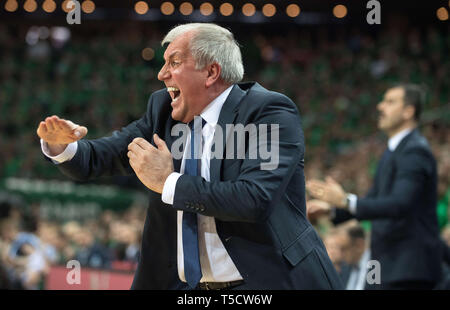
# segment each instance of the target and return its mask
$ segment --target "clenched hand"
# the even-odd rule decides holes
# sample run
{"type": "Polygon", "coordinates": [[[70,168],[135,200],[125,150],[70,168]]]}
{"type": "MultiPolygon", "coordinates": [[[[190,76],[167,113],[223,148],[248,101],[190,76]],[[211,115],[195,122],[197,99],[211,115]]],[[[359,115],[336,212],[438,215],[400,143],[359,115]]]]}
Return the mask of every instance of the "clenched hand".
{"type": "Polygon", "coordinates": [[[128,146],[128,151],[127,155],[129,158],[129,163],[139,179],[146,187],[156,192],[161,194],[167,177],[174,171],[173,165],[172,156],[165,142],[156,134],[154,134],[154,140],[157,148],[144,139],[142,138],[135,138],[128,146]]]}

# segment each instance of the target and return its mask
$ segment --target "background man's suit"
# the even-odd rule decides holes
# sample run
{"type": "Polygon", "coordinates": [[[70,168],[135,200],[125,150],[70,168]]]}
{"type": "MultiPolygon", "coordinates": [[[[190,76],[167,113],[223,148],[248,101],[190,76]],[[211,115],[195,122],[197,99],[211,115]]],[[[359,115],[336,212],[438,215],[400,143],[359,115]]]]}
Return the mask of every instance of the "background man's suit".
{"type": "MultiPolygon", "coordinates": [[[[217,231],[228,253],[245,281],[242,289],[342,289],[340,281],[322,242],[311,225],[306,219],[303,170],[304,144],[298,111],[293,102],[285,96],[265,89],[255,82],[234,86],[221,111],[218,123],[225,133],[225,124],[269,124],[279,124],[279,164],[276,170],[260,170],[261,159],[211,159],[210,166],[211,182],[206,182],[202,177],[183,175],[178,179],[173,206],[161,202],[161,195],[150,192],[150,203],[143,233],[141,256],[132,287],[136,289],[172,289],[186,287],[178,278],[177,265],[176,210],[194,211],[215,218],[217,231]]],[[[76,179],[85,180],[105,175],[134,173],[128,163],[127,146],[136,137],[142,137],[154,144],[152,137],[155,132],[165,141],[169,149],[176,138],[171,136],[171,129],[177,122],[171,118],[170,95],[164,90],[154,92],[150,98],[146,114],[139,120],[105,138],[79,141],[78,150],[73,159],[58,166],[64,173],[76,179]]],[[[181,160],[174,160],[175,171],[179,171],[181,160]]]]}
{"type": "MultiPolygon", "coordinates": [[[[365,198],[358,199],[355,217],[360,220],[372,220],[371,243],[371,259],[379,260],[381,267],[381,288],[391,288],[391,283],[406,282],[425,282],[434,283],[438,282],[441,274],[441,263],[442,259],[436,210],[437,196],[437,172],[435,159],[425,138],[415,129],[403,139],[392,154],[387,157],[383,156],[378,165],[373,185],[368,194],[365,198]]],[[[349,219],[351,215],[345,211],[337,209],[335,223],[349,219]]]]}

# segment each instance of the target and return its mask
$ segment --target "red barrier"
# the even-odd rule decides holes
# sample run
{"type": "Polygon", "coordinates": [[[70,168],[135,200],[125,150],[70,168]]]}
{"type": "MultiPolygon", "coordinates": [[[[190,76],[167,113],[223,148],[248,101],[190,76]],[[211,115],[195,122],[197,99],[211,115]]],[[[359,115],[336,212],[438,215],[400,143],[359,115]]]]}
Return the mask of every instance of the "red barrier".
{"type": "Polygon", "coordinates": [[[80,284],[68,284],[67,277],[68,273],[72,271],[72,269],[65,268],[64,266],[52,266],[46,278],[45,285],[45,289],[50,290],[129,290],[131,286],[133,278],[133,273],[129,273],[105,270],[100,270],[81,267],[80,276],[80,284]]]}

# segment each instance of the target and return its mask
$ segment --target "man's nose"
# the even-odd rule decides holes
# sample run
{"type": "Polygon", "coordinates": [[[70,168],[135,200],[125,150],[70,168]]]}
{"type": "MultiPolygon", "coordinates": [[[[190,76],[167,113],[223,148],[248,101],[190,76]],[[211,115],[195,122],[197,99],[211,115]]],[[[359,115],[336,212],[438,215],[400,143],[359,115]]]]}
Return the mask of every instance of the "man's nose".
{"type": "Polygon", "coordinates": [[[382,110],[383,105],[383,101],[382,101],[378,103],[377,106],[377,110],[380,111],[382,110]]]}
{"type": "Polygon", "coordinates": [[[168,79],[169,75],[169,73],[167,69],[166,71],[166,66],[164,65],[161,69],[158,74],[158,80],[162,81],[168,79]]]}

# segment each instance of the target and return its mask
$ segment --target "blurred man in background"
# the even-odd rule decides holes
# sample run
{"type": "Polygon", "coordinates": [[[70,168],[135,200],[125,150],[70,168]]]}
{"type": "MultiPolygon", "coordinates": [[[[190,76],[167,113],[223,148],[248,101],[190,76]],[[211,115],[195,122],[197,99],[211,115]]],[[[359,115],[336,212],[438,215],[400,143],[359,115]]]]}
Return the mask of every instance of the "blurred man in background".
{"type": "Polygon", "coordinates": [[[378,165],[373,186],[364,199],[348,193],[333,179],[328,177],[325,182],[318,180],[312,180],[307,183],[307,189],[312,196],[322,201],[309,204],[308,212],[310,217],[325,213],[331,213],[330,205],[334,207],[333,216],[335,223],[344,221],[354,217],[359,220],[372,220],[371,245],[371,256],[381,264],[381,284],[376,286],[381,289],[432,289],[441,278],[441,262],[442,258],[436,210],[437,198],[437,173],[436,162],[426,139],[422,136],[417,128],[425,95],[420,86],[407,84],[394,87],[387,90],[382,101],[376,106],[379,112],[378,127],[389,137],[388,146],[378,165]]]}
{"type": "Polygon", "coordinates": [[[346,269],[346,264],[343,256],[342,249],[345,238],[345,234],[342,229],[335,228],[331,228],[330,230],[325,233],[322,237],[325,246],[328,254],[333,264],[342,280],[342,271],[346,269]]]}
{"type": "Polygon", "coordinates": [[[346,268],[342,270],[341,275],[346,290],[363,290],[366,284],[367,264],[370,259],[370,250],[368,249],[365,232],[359,223],[351,221],[350,223],[343,228],[344,232],[344,241],[342,249],[343,259],[346,264],[346,268]]]}
{"type": "Polygon", "coordinates": [[[30,232],[30,228],[33,228],[36,219],[30,219],[29,216],[25,216],[24,219],[16,220],[9,215],[0,219],[0,265],[3,269],[3,276],[6,276],[5,280],[8,284],[6,286],[13,289],[37,289],[41,288],[44,278],[48,271],[48,265],[44,254],[41,247],[42,244],[39,238],[32,232],[30,232]]]}

